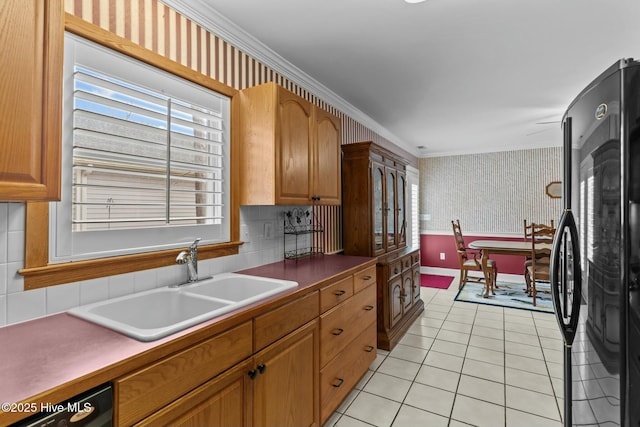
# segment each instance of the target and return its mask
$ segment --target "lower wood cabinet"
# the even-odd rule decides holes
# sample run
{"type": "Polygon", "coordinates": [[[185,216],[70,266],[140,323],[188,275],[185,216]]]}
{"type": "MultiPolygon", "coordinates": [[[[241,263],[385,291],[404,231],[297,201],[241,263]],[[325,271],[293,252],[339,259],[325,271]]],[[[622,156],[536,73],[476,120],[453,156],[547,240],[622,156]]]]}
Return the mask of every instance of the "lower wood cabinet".
{"type": "Polygon", "coordinates": [[[376,265],[371,266],[328,283],[319,291],[311,292],[217,335],[195,344],[115,380],[114,385],[115,394],[114,425],[198,427],[267,426],[288,427],[321,426],[367,371],[376,356],[376,265]]]}
{"type": "Polygon", "coordinates": [[[361,334],[330,361],[320,370],[321,422],[323,425],[367,371],[376,356],[376,331],[374,322],[366,327],[361,334]]]}
{"type": "Polygon", "coordinates": [[[319,348],[318,320],[315,319],[284,337],[250,358],[185,395],[177,399],[136,424],[136,427],[149,426],[196,427],[267,426],[319,426],[318,346],[319,348]]]}
{"type": "Polygon", "coordinates": [[[250,377],[246,374],[253,369],[252,359],[237,365],[233,368],[208,382],[151,415],[135,425],[137,427],[150,426],[194,427],[211,426],[241,426],[250,425],[249,421],[251,418],[250,391],[251,384],[250,377]]]}
{"type": "Polygon", "coordinates": [[[132,425],[175,401],[187,393],[252,355],[252,322],[246,322],[238,326],[176,353],[114,381],[115,403],[115,425],[124,426],[132,425]]]}
{"type": "Polygon", "coordinates": [[[377,347],[386,350],[392,350],[414,321],[424,310],[424,303],[420,297],[420,262],[419,249],[405,248],[387,254],[378,258],[377,271],[377,292],[378,310],[377,333],[377,347]]]}
{"type": "Polygon", "coordinates": [[[319,372],[318,357],[319,340],[318,331],[318,323],[317,319],[283,338],[254,356],[254,366],[250,373],[253,377],[252,391],[253,409],[252,414],[253,426],[283,426],[298,427],[319,425],[319,391],[318,376],[319,372]]]}
{"type": "Polygon", "coordinates": [[[375,267],[371,267],[353,275],[350,281],[343,281],[339,290],[329,287],[323,289],[330,289],[338,295],[333,306],[326,306],[327,310],[320,315],[320,423],[324,424],[331,415],[366,372],[376,356],[376,296],[375,267]],[[345,300],[338,299],[349,294],[354,294],[345,300]]]}

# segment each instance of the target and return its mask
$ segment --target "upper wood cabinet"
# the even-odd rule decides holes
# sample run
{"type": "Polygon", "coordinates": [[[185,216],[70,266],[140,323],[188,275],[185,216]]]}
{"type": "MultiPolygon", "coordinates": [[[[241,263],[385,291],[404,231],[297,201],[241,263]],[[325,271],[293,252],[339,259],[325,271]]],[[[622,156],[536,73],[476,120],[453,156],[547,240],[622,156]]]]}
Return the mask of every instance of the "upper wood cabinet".
{"type": "Polygon", "coordinates": [[[2,95],[0,99],[0,201],[60,200],[61,103],[63,47],[63,2],[56,0],[3,0],[0,4],[0,45],[0,61],[3,65],[3,75],[0,85],[2,95]]]}
{"type": "Polygon", "coordinates": [[[313,105],[308,101],[271,82],[242,90],[240,94],[240,175],[242,182],[239,201],[243,205],[307,205],[312,204],[339,205],[341,200],[340,159],[341,131],[339,118],[313,105]]]}

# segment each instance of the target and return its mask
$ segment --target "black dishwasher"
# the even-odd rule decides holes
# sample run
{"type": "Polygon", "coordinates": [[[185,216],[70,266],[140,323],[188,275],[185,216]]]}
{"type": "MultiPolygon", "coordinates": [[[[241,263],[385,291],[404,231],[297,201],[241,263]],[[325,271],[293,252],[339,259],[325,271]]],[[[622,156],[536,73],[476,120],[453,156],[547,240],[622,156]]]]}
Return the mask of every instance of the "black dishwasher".
{"type": "Polygon", "coordinates": [[[93,389],[60,403],[43,403],[38,405],[39,413],[13,424],[11,427],[111,427],[113,416],[113,393],[111,384],[106,384],[93,389]]]}

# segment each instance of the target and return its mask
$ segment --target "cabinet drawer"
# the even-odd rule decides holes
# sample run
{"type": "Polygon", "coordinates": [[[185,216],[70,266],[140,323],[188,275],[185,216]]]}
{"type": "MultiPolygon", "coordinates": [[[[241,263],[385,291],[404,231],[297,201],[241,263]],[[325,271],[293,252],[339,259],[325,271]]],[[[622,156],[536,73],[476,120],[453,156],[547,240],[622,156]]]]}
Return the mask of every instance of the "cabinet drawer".
{"type": "Polygon", "coordinates": [[[325,287],[320,290],[320,311],[321,313],[333,307],[346,300],[354,294],[354,281],[353,276],[350,276],[333,284],[325,287]]]}
{"type": "Polygon", "coordinates": [[[420,262],[420,251],[417,251],[411,254],[412,261],[412,264],[416,265],[417,263],[419,266],[420,262]]]}
{"type": "Polygon", "coordinates": [[[372,266],[360,272],[354,274],[354,293],[356,293],[372,284],[376,283],[376,267],[372,266]]]}
{"type": "Polygon", "coordinates": [[[412,257],[411,255],[407,255],[402,258],[402,271],[406,271],[410,269],[411,269],[413,263],[412,261],[412,257]]]}
{"type": "Polygon", "coordinates": [[[376,355],[376,326],[375,322],[367,326],[354,341],[350,343],[330,362],[320,372],[320,405],[321,426],[327,420],[368,369],[375,359],[376,355]]]}
{"type": "Polygon", "coordinates": [[[321,316],[320,323],[320,366],[324,366],[328,362],[351,341],[358,336],[365,327],[376,320],[376,287],[370,286],[343,303],[321,316]]]}
{"type": "Polygon", "coordinates": [[[133,427],[178,426],[187,426],[192,425],[205,426],[237,426],[248,425],[248,415],[246,407],[246,396],[248,396],[249,381],[247,373],[253,365],[252,359],[247,359],[171,403],[139,422],[133,427]]]}
{"type": "Polygon", "coordinates": [[[263,348],[315,318],[319,316],[319,293],[315,291],[300,298],[277,308],[263,315],[259,316],[254,319],[254,352],[263,348]]]}
{"type": "Polygon", "coordinates": [[[184,394],[246,358],[252,354],[252,334],[251,321],[241,325],[159,361],[152,365],[114,381],[117,412],[115,425],[131,425],[144,417],[174,401],[176,397],[184,394]]]}
{"type": "Polygon", "coordinates": [[[389,279],[390,279],[401,274],[402,270],[402,261],[403,260],[399,259],[389,263],[389,279]]]}

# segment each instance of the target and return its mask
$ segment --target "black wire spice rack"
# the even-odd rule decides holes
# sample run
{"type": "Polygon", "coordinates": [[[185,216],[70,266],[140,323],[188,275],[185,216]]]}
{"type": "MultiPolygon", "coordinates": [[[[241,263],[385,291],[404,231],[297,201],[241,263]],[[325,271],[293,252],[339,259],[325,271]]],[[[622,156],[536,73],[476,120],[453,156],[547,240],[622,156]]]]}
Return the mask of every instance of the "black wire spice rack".
{"type": "Polygon", "coordinates": [[[306,257],[324,254],[324,240],[321,235],[325,230],[316,220],[311,208],[295,208],[284,213],[284,259],[295,260],[306,257]]]}

